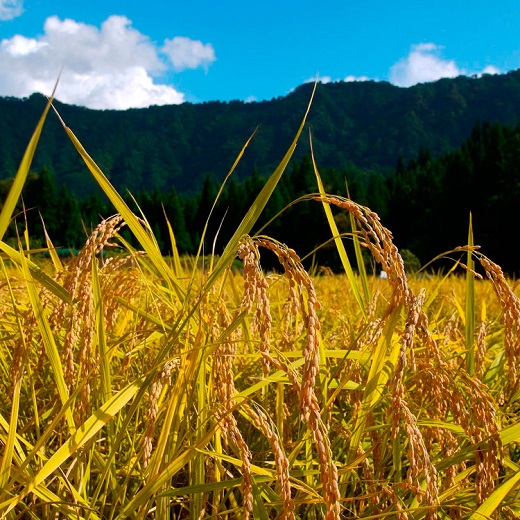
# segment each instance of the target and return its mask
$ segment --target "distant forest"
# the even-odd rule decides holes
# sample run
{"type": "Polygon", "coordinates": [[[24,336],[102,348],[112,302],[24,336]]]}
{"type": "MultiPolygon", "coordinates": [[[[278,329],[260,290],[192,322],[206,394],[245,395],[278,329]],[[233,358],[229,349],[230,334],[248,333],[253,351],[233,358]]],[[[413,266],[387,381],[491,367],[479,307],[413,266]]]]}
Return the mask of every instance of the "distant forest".
{"type": "MultiPolygon", "coordinates": [[[[200,192],[208,175],[219,185],[247,140],[257,130],[235,173],[237,181],[243,181],[256,171],[266,177],[277,165],[292,141],[310,99],[313,85],[305,83],[286,96],[263,102],[215,102],[161,106],[123,111],[95,110],[55,103],[60,114],[117,189],[132,192],[175,189],[180,194],[195,194],[200,192]]],[[[520,70],[502,75],[490,75],[477,78],[462,77],[402,88],[383,82],[341,82],[318,85],[306,126],[311,130],[315,155],[321,167],[341,169],[353,165],[364,170],[391,173],[400,155],[405,162],[415,158],[420,147],[428,149],[434,157],[453,150],[462,144],[477,122],[497,122],[512,126],[520,122],[520,70]]],[[[66,137],[58,119],[51,112],[46,122],[34,160],[35,172],[47,167],[54,175],[59,186],[64,185],[80,199],[97,189],[75,150],[66,137]]],[[[12,177],[46,101],[41,94],[26,99],[0,98],[0,180],[12,177]]],[[[299,161],[310,151],[305,131],[294,155],[299,161]]]]}
{"type": "MultiPolygon", "coordinates": [[[[469,135],[459,148],[435,158],[429,150],[423,147],[408,161],[398,158],[393,171],[384,173],[349,166],[341,169],[329,168],[319,169],[326,188],[329,193],[347,195],[347,186],[352,199],[377,211],[384,225],[393,232],[397,246],[414,254],[423,264],[442,252],[467,243],[469,213],[473,215],[475,242],[482,246],[482,251],[512,274],[520,272],[520,247],[517,240],[520,202],[520,125],[513,127],[495,123],[476,124],[469,135]]],[[[88,232],[103,218],[114,213],[107,201],[94,193],[80,200],[64,186],[59,187],[53,174],[44,167],[39,173],[30,176],[22,195],[26,213],[22,216],[22,207],[17,221],[20,230],[27,225],[35,247],[44,244],[42,219],[55,245],[77,248],[83,245],[88,232]]],[[[264,232],[287,244],[303,256],[328,241],[331,236],[321,205],[313,201],[291,202],[306,194],[318,192],[311,158],[306,154],[300,160],[294,161],[282,178],[266,208],[259,228],[286,207],[285,211],[265,228],[264,232]]],[[[126,200],[137,214],[140,210],[146,216],[164,253],[172,250],[165,216],[172,225],[180,252],[190,254],[195,252],[219,187],[208,174],[200,193],[192,195],[179,194],[175,189],[142,191],[126,196],[126,200]]],[[[243,180],[231,179],[225,188],[211,218],[205,242],[205,253],[211,252],[215,241],[215,253],[219,253],[236,228],[265,182],[265,178],[254,170],[252,175],[243,180]]],[[[333,245],[326,244],[307,261],[337,269],[340,265],[333,245]]],[[[335,218],[341,232],[348,233],[351,227],[346,215],[336,211],[335,218]]],[[[0,199],[4,201],[11,181],[0,181],[0,199]]],[[[11,228],[10,236],[13,241],[15,230],[11,228]]]]}
{"type": "MultiPolygon", "coordinates": [[[[381,82],[319,84],[308,121],[316,160],[328,192],[349,196],[376,211],[394,235],[397,246],[416,256],[422,264],[446,250],[467,242],[469,215],[472,211],[475,240],[484,252],[511,274],[520,274],[520,247],[516,242],[520,186],[520,70],[505,75],[450,79],[403,89],[381,82]]],[[[291,142],[310,97],[312,85],[303,85],[287,96],[263,103],[221,103],[187,104],[126,111],[96,111],[56,103],[59,112],[132,208],[146,216],[165,255],[171,249],[166,219],[172,224],[180,253],[194,253],[219,186],[247,138],[259,127],[212,214],[204,251],[219,253],[291,142]]],[[[113,213],[55,117],[49,114],[17,216],[18,231],[27,224],[34,248],[44,244],[42,219],[55,245],[73,249],[83,245],[87,234],[101,219],[113,213]]],[[[267,206],[260,227],[289,204],[290,206],[263,231],[287,244],[303,256],[330,240],[330,231],[319,203],[308,201],[290,204],[300,196],[318,191],[305,133],[294,157],[267,206]]],[[[0,205],[5,198],[21,156],[46,100],[38,94],[26,99],[0,98],[0,189],[0,205]]],[[[308,261],[339,268],[334,246],[325,243],[308,261]]],[[[335,217],[341,232],[349,233],[349,218],[337,211],[335,217]]],[[[8,237],[13,242],[17,233],[13,226],[8,237]]]]}

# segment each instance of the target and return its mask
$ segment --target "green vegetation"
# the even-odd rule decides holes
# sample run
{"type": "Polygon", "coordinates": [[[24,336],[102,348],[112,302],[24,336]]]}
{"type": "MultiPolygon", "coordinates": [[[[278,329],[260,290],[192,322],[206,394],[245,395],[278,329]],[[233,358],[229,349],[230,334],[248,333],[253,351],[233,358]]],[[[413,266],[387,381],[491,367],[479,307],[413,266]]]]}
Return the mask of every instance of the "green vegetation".
{"type": "MultiPolygon", "coordinates": [[[[278,164],[299,123],[299,116],[312,91],[312,84],[306,84],[284,97],[258,103],[222,102],[155,107],[122,111],[98,111],[55,103],[65,120],[74,122],[77,136],[120,192],[169,191],[173,186],[180,195],[199,193],[208,174],[218,186],[245,142],[257,128],[256,134],[237,167],[234,177],[241,182],[249,177],[256,167],[260,175],[267,176],[278,164]]],[[[421,145],[435,157],[458,148],[477,122],[491,121],[514,127],[520,122],[520,70],[506,74],[476,78],[459,77],[402,89],[384,82],[338,83],[319,85],[307,125],[312,129],[314,150],[321,169],[334,168],[339,170],[352,166],[377,173],[392,171],[400,155],[406,162],[415,158],[421,145]]],[[[44,96],[35,95],[25,100],[0,98],[0,178],[8,178],[14,175],[28,138],[45,103],[44,96]]],[[[47,120],[33,163],[34,172],[48,166],[54,172],[58,186],[65,184],[76,197],[82,198],[96,188],[96,183],[84,177],[82,164],[73,147],[62,143],[62,128],[52,114],[47,120]]],[[[308,139],[303,139],[293,157],[298,161],[309,154],[308,139]]]]}
{"type": "MultiPolygon", "coordinates": [[[[393,232],[396,244],[415,256],[415,265],[425,264],[440,252],[451,249],[466,240],[468,214],[473,213],[476,244],[480,245],[483,252],[498,260],[503,269],[512,274],[520,273],[520,247],[515,240],[517,207],[520,203],[520,127],[514,128],[498,124],[476,124],[469,136],[459,148],[435,158],[424,147],[407,164],[400,158],[394,172],[385,176],[352,167],[341,170],[329,168],[321,170],[325,191],[347,195],[346,181],[351,197],[359,203],[374,209],[393,232]]],[[[42,219],[56,246],[79,248],[102,217],[109,217],[114,212],[107,198],[93,195],[78,200],[64,185],[60,188],[54,175],[44,167],[39,174],[29,174],[18,209],[18,234],[27,224],[34,249],[45,244],[42,219]]],[[[322,224],[322,211],[318,206],[305,200],[292,204],[301,197],[319,191],[311,158],[307,155],[300,160],[293,160],[268,202],[259,222],[266,223],[284,209],[283,213],[268,225],[266,232],[275,236],[305,257],[331,238],[322,224]]],[[[200,193],[192,196],[179,194],[175,189],[146,191],[123,195],[124,199],[134,212],[145,215],[163,254],[171,254],[169,222],[176,237],[176,246],[181,254],[195,254],[211,208],[218,192],[218,186],[211,176],[207,176],[200,193]]],[[[215,206],[205,236],[204,251],[220,253],[267,180],[255,171],[243,181],[231,179],[225,186],[215,206]]],[[[329,243],[314,255],[314,261],[338,271],[342,269],[340,259],[333,244],[329,243]]],[[[345,211],[334,209],[334,216],[339,232],[348,233],[353,229],[345,211]]],[[[0,181],[0,198],[5,199],[10,186],[10,181],[0,181]]],[[[7,236],[9,240],[16,240],[16,230],[12,227],[7,236]]],[[[276,258],[266,259],[268,268],[276,265],[276,258]]],[[[311,256],[305,265],[309,266],[313,260],[311,256]]],[[[370,270],[370,260],[367,256],[367,266],[370,270]]]]}

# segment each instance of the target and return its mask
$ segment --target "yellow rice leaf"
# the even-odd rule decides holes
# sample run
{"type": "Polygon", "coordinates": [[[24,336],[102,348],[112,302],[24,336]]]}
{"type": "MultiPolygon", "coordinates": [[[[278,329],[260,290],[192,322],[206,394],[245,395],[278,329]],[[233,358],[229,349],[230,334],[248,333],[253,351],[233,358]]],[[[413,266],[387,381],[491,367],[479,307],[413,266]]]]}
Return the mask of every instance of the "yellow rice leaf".
{"type": "Polygon", "coordinates": [[[468,268],[466,272],[466,282],[465,329],[466,351],[466,369],[469,375],[473,377],[475,370],[475,319],[476,315],[475,304],[475,280],[474,269],[475,267],[471,249],[474,245],[472,222],[472,216],[470,212],[469,221],[468,241],[467,264],[468,268]]]}
{"type": "MultiPolygon", "coordinates": [[[[54,336],[36,289],[34,281],[28,266],[27,259],[21,254],[21,262],[29,297],[36,319],[45,349],[47,355],[51,364],[52,370],[59,396],[63,405],[69,400],[69,393],[65,381],[63,367],[60,354],[55,341],[54,336]]],[[[69,406],[65,413],[66,420],[70,431],[74,431],[75,427],[72,411],[69,406]]]]}
{"type": "MultiPolygon", "coordinates": [[[[74,487],[69,488],[74,493],[74,498],[81,506],[72,510],[72,505],[68,507],[66,504],[60,504],[63,500],[43,485],[39,485],[34,489],[33,493],[45,503],[54,504],[61,514],[60,518],[78,518],[77,509],[83,506],[89,507],[88,506],[82,496],[76,491],[74,487]]],[[[99,516],[93,511],[89,509],[90,518],[93,520],[99,520],[99,516]]]]}
{"type": "Polygon", "coordinates": [[[223,269],[235,258],[239,241],[246,235],[249,234],[262,212],[285,170],[285,169],[293,154],[310,110],[317,84],[315,84],[307,109],[294,139],[285,155],[275,170],[269,178],[251,206],[225,248],[213,272],[209,277],[205,285],[206,288],[211,287],[215,280],[223,269]]]}
{"type": "Polygon", "coordinates": [[[394,369],[400,345],[397,341],[393,342],[393,333],[400,312],[400,308],[396,308],[393,312],[386,326],[386,332],[381,337],[373,354],[362,401],[356,417],[355,427],[350,441],[348,462],[354,461],[359,446],[365,433],[365,427],[369,412],[381,399],[384,386],[390,378],[394,369]]]}
{"type": "Polygon", "coordinates": [[[58,283],[50,277],[35,264],[19,252],[8,245],[4,242],[0,241],[0,251],[2,251],[16,264],[20,266],[22,265],[22,259],[25,261],[33,279],[39,282],[46,288],[57,296],[63,301],[71,304],[71,298],[67,291],[58,283]]]}
{"type": "MultiPolygon", "coordinates": [[[[26,149],[23,156],[19,167],[8,195],[0,213],[0,241],[4,236],[6,231],[10,223],[11,218],[26,181],[43,127],[49,110],[52,103],[53,92],[51,97],[48,101],[26,149]]],[[[54,89],[56,89],[57,83],[54,89]]]]}
{"type": "Polygon", "coordinates": [[[500,505],[505,498],[520,482],[520,470],[510,478],[495,489],[492,493],[478,508],[470,517],[470,520],[482,520],[490,518],[495,511],[500,505]]]}
{"type": "Polygon", "coordinates": [[[10,505],[5,514],[11,510],[47,478],[55,472],[65,461],[99,432],[135,395],[143,381],[141,378],[120,391],[108,401],[80,426],[58,450],[49,458],[41,469],[26,485],[22,492],[9,501],[10,505]]]}
{"type": "Polygon", "coordinates": [[[107,344],[104,323],[103,301],[100,289],[98,268],[95,260],[92,264],[92,284],[93,298],[95,310],[95,327],[100,359],[100,368],[99,372],[100,376],[103,402],[107,402],[112,394],[112,387],[110,367],[111,356],[107,344]]]}
{"type": "MultiPolygon", "coordinates": [[[[4,450],[0,465],[0,489],[4,489],[10,475],[11,466],[16,442],[18,417],[20,406],[20,395],[22,380],[22,375],[18,380],[14,382],[14,386],[12,392],[12,399],[10,420],[7,432],[7,438],[4,443],[4,450]]],[[[16,321],[18,328],[18,333],[25,347],[25,338],[22,324],[17,310],[16,301],[12,288],[9,276],[6,270],[4,262],[0,258],[5,277],[5,282],[8,287],[12,306],[15,313],[16,321]]]]}
{"type": "Polygon", "coordinates": [[[166,217],[166,222],[170,238],[172,249],[173,262],[175,274],[178,278],[182,276],[182,272],[183,272],[179,254],[173,229],[168,219],[166,217]]]}
{"type": "MultiPolygon", "coordinates": [[[[337,249],[344,269],[356,300],[365,319],[367,321],[366,303],[363,299],[354,273],[334,218],[329,204],[322,202],[322,203],[334,240],[337,249]]],[[[315,161],[313,153],[312,158],[314,168],[314,172],[317,180],[319,192],[322,197],[327,196],[318,170],[315,161]]]]}
{"type": "Polygon", "coordinates": [[[44,225],[44,232],[49,254],[50,256],[56,272],[63,270],[63,265],[50,238],[44,225]]]}
{"type": "Polygon", "coordinates": [[[61,121],[68,136],[85,163],[90,172],[126,223],[148,255],[155,268],[160,273],[164,280],[169,282],[173,287],[179,297],[183,297],[183,292],[172,269],[168,265],[165,261],[157,245],[150,232],[146,230],[95,162],[86,151],[71,129],[67,127],[55,109],[54,109],[61,121]]]}
{"type": "Polygon", "coordinates": [[[500,437],[501,441],[504,446],[514,442],[516,443],[520,443],[520,423],[516,423],[504,429],[500,433],[500,437]]]}

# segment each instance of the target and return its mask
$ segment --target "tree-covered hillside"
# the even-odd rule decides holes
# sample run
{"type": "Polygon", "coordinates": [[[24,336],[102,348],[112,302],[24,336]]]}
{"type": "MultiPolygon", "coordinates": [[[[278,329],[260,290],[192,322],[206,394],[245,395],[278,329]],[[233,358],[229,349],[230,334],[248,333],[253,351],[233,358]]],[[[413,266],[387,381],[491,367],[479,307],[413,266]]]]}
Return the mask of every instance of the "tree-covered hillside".
{"type": "MultiPolygon", "coordinates": [[[[318,166],[327,192],[346,196],[348,190],[353,200],[371,208],[379,214],[384,225],[393,232],[397,246],[412,253],[424,264],[440,253],[466,243],[470,211],[473,216],[475,240],[482,250],[510,273],[520,273],[520,247],[516,242],[518,208],[520,204],[520,124],[513,127],[495,123],[476,124],[461,146],[436,158],[423,146],[409,162],[399,158],[396,166],[388,175],[351,166],[335,169],[318,166]]],[[[18,232],[11,226],[7,239],[15,242],[27,226],[33,248],[45,246],[41,216],[48,232],[56,246],[78,247],[101,218],[111,215],[114,211],[106,200],[93,195],[78,199],[64,186],[59,188],[53,173],[44,168],[37,174],[30,174],[17,213],[18,232]]],[[[318,191],[311,156],[305,155],[302,159],[294,161],[282,177],[267,206],[256,230],[282,210],[281,214],[265,229],[266,233],[287,244],[303,256],[319,248],[314,257],[317,264],[340,269],[339,261],[333,244],[325,244],[332,236],[319,202],[306,199],[295,203],[300,197],[318,191]]],[[[199,245],[205,224],[218,192],[218,185],[208,175],[199,194],[179,194],[173,187],[168,190],[151,189],[125,195],[128,204],[138,213],[143,211],[164,254],[172,250],[166,217],[172,226],[180,253],[194,253],[199,245]]],[[[225,187],[211,217],[204,242],[204,251],[220,253],[265,183],[265,177],[255,172],[243,181],[232,178],[225,187]]],[[[339,231],[348,234],[351,230],[347,215],[335,210],[335,218],[339,231]]],[[[10,181],[0,181],[0,207],[10,188],[10,181]]],[[[344,242],[351,249],[351,240],[344,242]]]]}
{"type": "MultiPolygon", "coordinates": [[[[284,97],[258,103],[220,102],[154,107],[121,111],[97,111],[55,103],[60,114],[118,189],[132,192],[176,189],[178,193],[194,193],[202,189],[204,179],[210,174],[217,183],[224,177],[247,138],[259,128],[236,172],[238,181],[249,177],[256,168],[261,175],[268,175],[278,163],[292,139],[308,103],[313,85],[306,84],[284,97]]],[[[384,82],[338,83],[319,85],[309,118],[316,156],[323,167],[341,168],[350,165],[365,169],[392,171],[399,155],[406,161],[415,156],[421,146],[429,150],[433,156],[455,149],[467,136],[476,122],[488,121],[514,125],[520,120],[520,70],[503,75],[449,79],[403,89],[384,82]]],[[[27,99],[0,98],[0,179],[13,176],[45,101],[41,95],[34,95],[27,99]]],[[[59,186],[64,184],[81,199],[94,187],[82,163],[53,114],[46,123],[35,159],[35,171],[47,166],[55,175],[59,186]]],[[[299,161],[309,150],[307,139],[302,139],[295,158],[299,161]]]]}

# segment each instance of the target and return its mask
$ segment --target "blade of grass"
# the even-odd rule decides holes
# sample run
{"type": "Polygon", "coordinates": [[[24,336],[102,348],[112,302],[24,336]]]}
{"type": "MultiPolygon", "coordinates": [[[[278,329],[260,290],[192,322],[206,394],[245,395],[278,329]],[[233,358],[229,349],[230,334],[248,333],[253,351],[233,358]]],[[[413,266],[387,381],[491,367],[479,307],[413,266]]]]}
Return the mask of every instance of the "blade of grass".
{"type": "MultiPolygon", "coordinates": [[[[69,438],[46,462],[40,471],[28,482],[20,493],[7,502],[9,506],[5,513],[10,511],[47,478],[57,470],[68,459],[78,450],[82,447],[100,431],[135,395],[143,382],[143,377],[124,388],[115,395],[84,422],[69,438]]],[[[0,507],[7,505],[4,502],[0,507]]]]}
{"type": "MultiPolygon", "coordinates": [[[[251,135],[243,146],[240,152],[236,158],[231,168],[227,174],[224,180],[221,184],[217,194],[211,208],[203,229],[199,246],[196,256],[196,260],[200,257],[211,217],[214,211],[218,201],[223,193],[225,185],[236,168],[244,154],[246,149],[250,143],[254,136],[257,130],[251,135]]],[[[195,266],[198,264],[195,262],[195,266]]]]}
{"type": "Polygon", "coordinates": [[[254,476],[251,476],[252,491],[253,497],[253,518],[261,520],[269,520],[269,516],[263,501],[262,498],[262,494],[254,476]]]}
{"type": "MultiPolygon", "coordinates": [[[[362,253],[361,243],[357,231],[357,224],[355,219],[352,213],[349,213],[349,217],[351,226],[356,259],[358,270],[362,285],[364,297],[364,301],[368,306],[368,302],[370,302],[370,291],[368,285],[368,279],[364,261],[362,253]]],[[[346,185],[347,195],[350,200],[350,195],[348,185],[346,185]]]]}
{"type": "Polygon", "coordinates": [[[168,231],[170,237],[170,241],[172,249],[173,265],[175,276],[179,279],[182,275],[183,271],[178,250],[174,232],[169,220],[165,213],[165,217],[168,231]]]}
{"type": "Polygon", "coordinates": [[[210,441],[219,425],[216,422],[206,433],[204,437],[200,438],[197,442],[189,446],[165,467],[163,469],[160,474],[143,486],[131,500],[124,507],[115,520],[121,520],[129,517],[133,517],[138,510],[146,506],[150,498],[156,494],[161,488],[166,483],[187,464],[194,459],[197,454],[199,449],[203,449],[210,441]]]}
{"type": "Polygon", "coordinates": [[[476,314],[475,307],[475,281],[474,270],[475,266],[473,258],[473,253],[472,249],[474,245],[472,222],[472,216],[470,212],[469,219],[468,242],[466,280],[466,311],[465,330],[466,352],[466,369],[469,375],[473,377],[475,370],[475,343],[474,339],[475,329],[475,318],[476,314]]]}
{"type": "MultiPolygon", "coordinates": [[[[53,333],[36,290],[34,280],[29,269],[28,263],[23,254],[21,254],[21,262],[29,297],[36,319],[45,349],[47,355],[51,364],[53,375],[62,404],[65,404],[69,398],[69,393],[65,381],[63,367],[60,354],[55,341],[53,333]]],[[[75,432],[75,425],[71,409],[68,408],[65,415],[70,432],[75,432]]]]}
{"type": "Polygon", "coordinates": [[[372,358],[363,397],[357,415],[350,443],[347,461],[349,463],[353,461],[356,457],[358,448],[366,431],[365,427],[369,412],[381,398],[383,387],[391,377],[390,370],[393,370],[398,353],[399,343],[395,341],[392,347],[393,334],[400,312],[400,308],[395,308],[388,322],[385,327],[385,331],[377,345],[372,358]],[[390,351],[389,355],[385,354],[390,351]]]}
{"type": "MultiPolygon", "coordinates": [[[[11,411],[9,425],[2,458],[0,464],[0,489],[4,489],[9,478],[16,440],[18,418],[20,406],[20,394],[22,382],[21,375],[17,380],[13,382],[11,411]]],[[[6,282],[9,292],[13,309],[15,315],[18,328],[18,334],[23,344],[24,353],[26,349],[25,340],[25,336],[19,314],[17,308],[16,301],[4,262],[0,259],[6,282]]],[[[23,358],[21,364],[25,361],[23,358]]]]}
{"type": "Polygon", "coordinates": [[[19,199],[27,178],[42,130],[49,110],[52,104],[52,102],[58,82],[56,82],[53,92],[45,107],[43,112],[38,122],[23,156],[7,198],[4,202],[0,215],[0,240],[2,240],[9,225],[12,216],[19,199]]]}
{"type": "Polygon", "coordinates": [[[491,494],[478,508],[470,517],[470,520],[482,520],[490,518],[509,493],[520,481],[520,470],[510,478],[494,490],[491,494]]]}
{"type": "Polygon", "coordinates": [[[307,119],[312,103],[316,89],[317,84],[316,82],[305,113],[294,139],[282,160],[269,178],[251,206],[225,248],[223,253],[205,285],[205,289],[211,286],[222,270],[230,264],[236,255],[238,244],[242,237],[250,232],[261,214],[285,170],[287,165],[293,154],[307,119]]]}
{"type": "MultiPolygon", "coordinates": [[[[108,402],[112,395],[113,390],[112,383],[112,378],[110,369],[111,363],[111,354],[108,347],[105,331],[104,312],[103,298],[101,293],[98,269],[98,262],[92,261],[92,288],[95,313],[95,325],[97,344],[99,351],[100,366],[99,370],[101,391],[101,403],[108,402]]],[[[106,441],[109,452],[114,444],[115,432],[111,421],[107,426],[107,434],[106,441]]],[[[116,482],[116,462],[112,459],[110,464],[112,477],[110,481],[114,486],[116,482]]]]}
{"type": "Polygon", "coordinates": [[[175,274],[165,261],[158,247],[149,230],[145,229],[141,223],[131,210],[123,199],[115,189],[95,162],[86,151],[71,129],[67,126],[53,105],[53,108],[70,139],[96,181],[124,220],[137,239],[164,280],[171,285],[179,298],[184,299],[184,293],[176,278],[175,274]]]}
{"type": "MultiPolygon", "coordinates": [[[[366,308],[368,304],[364,301],[359,289],[358,284],[349,259],[343,243],[329,204],[322,202],[326,217],[334,239],[335,244],[337,249],[345,272],[352,289],[355,298],[364,317],[365,321],[368,319],[366,308]]],[[[314,171],[317,180],[319,192],[322,197],[326,197],[326,194],[315,160],[312,148],[312,138],[311,141],[311,154],[314,171]]]]}
{"type": "Polygon", "coordinates": [[[63,301],[71,304],[71,298],[67,291],[58,283],[50,277],[34,263],[28,259],[21,253],[8,245],[4,242],[0,240],[0,250],[4,252],[11,261],[20,266],[25,262],[29,271],[30,271],[32,278],[37,281],[63,301]]]}

